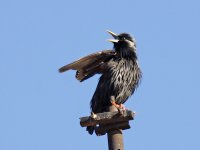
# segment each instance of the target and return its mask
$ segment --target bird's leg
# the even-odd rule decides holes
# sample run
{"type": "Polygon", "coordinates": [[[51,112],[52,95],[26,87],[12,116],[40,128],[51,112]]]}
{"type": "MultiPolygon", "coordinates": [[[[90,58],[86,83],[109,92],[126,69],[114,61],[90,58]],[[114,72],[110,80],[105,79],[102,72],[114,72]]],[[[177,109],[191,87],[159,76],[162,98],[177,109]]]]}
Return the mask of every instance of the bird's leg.
{"type": "Polygon", "coordinates": [[[111,95],[111,104],[115,106],[115,107],[119,109],[126,110],[125,105],[123,104],[116,104],[116,102],[113,95],[112,97],[111,95]]]}
{"type": "Polygon", "coordinates": [[[114,105],[118,110],[120,106],[117,104],[116,103],[114,96],[109,97],[112,99],[110,101],[112,105],[114,105]]]}
{"type": "Polygon", "coordinates": [[[125,110],[125,108],[123,104],[118,105],[120,104],[116,104],[116,102],[113,95],[112,97],[111,95],[111,100],[110,100],[112,105],[114,105],[117,109],[120,115],[124,114],[123,113],[123,110],[125,110]]]}

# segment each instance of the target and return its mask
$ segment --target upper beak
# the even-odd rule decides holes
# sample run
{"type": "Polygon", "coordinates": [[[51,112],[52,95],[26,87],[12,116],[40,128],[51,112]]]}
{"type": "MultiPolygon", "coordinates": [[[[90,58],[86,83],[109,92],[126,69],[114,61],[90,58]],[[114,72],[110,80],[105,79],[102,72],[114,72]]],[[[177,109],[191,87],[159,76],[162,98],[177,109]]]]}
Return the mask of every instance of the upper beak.
{"type": "Polygon", "coordinates": [[[108,30],[106,31],[114,37],[114,39],[108,39],[109,42],[117,43],[119,40],[118,39],[118,35],[111,31],[108,30]]]}
{"type": "Polygon", "coordinates": [[[110,34],[116,39],[118,38],[118,35],[111,31],[107,30],[107,32],[110,34]]]}

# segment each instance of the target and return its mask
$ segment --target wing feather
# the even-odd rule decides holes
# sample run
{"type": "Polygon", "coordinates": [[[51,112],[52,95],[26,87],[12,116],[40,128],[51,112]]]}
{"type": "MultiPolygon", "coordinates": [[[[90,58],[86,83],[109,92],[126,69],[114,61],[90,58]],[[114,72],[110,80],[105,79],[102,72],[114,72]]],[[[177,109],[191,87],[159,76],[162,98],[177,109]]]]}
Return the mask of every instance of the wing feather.
{"type": "Polygon", "coordinates": [[[59,72],[64,72],[68,70],[77,70],[76,74],[76,78],[81,81],[85,80],[94,75],[97,73],[101,73],[102,72],[101,68],[102,70],[101,66],[109,60],[115,55],[116,55],[115,51],[111,50],[104,50],[106,51],[102,51],[94,53],[79,59],[69,64],[64,66],[59,69],[59,72]]]}

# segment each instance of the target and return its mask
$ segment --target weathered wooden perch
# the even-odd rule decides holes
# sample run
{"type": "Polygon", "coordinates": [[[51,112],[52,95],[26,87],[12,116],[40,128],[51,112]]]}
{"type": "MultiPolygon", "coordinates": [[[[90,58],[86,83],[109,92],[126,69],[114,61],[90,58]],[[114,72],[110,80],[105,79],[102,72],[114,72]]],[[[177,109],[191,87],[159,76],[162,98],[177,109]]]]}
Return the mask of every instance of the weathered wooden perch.
{"type": "Polygon", "coordinates": [[[129,121],[134,119],[134,112],[130,110],[124,110],[120,113],[119,111],[109,112],[100,113],[96,114],[92,117],[91,116],[83,117],[80,118],[80,124],[82,127],[91,126],[95,126],[95,131],[96,135],[103,135],[107,133],[108,131],[117,129],[121,129],[123,130],[128,129],[130,128],[129,121]]]}

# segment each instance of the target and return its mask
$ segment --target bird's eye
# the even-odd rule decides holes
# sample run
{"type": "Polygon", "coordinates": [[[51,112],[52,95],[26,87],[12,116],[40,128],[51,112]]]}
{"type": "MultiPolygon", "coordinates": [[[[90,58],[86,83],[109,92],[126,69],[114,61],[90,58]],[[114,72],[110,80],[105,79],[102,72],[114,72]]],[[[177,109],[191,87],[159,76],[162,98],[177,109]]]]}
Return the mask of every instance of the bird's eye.
{"type": "Polygon", "coordinates": [[[122,37],[122,40],[126,40],[126,38],[124,37],[122,37]]]}

